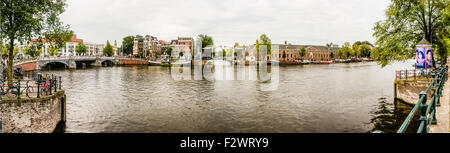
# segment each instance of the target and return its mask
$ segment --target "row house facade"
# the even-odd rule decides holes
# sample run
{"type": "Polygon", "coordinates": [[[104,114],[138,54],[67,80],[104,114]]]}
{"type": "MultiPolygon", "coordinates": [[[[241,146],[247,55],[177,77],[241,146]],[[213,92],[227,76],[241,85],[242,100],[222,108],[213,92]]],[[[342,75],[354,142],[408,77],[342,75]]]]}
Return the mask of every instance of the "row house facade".
{"type": "Polygon", "coordinates": [[[173,50],[172,53],[172,55],[176,55],[174,56],[180,58],[179,56],[180,52],[183,52],[183,55],[191,55],[186,57],[188,57],[188,59],[186,60],[191,59],[192,55],[193,57],[194,47],[194,39],[191,37],[179,37],[175,40],[172,40],[170,44],[170,48],[171,46],[173,50]]]}
{"type": "Polygon", "coordinates": [[[157,37],[156,37],[149,35],[144,36],[138,35],[137,35],[134,40],[133,52],[133,56],[137,56],[141,51],[144,57],[150,56],[150,58],[154,58],[158,55],[162,54],[162,48],[161,41],[158,40],[157,37]]]}
{"type": "Polygon", "coordinates": [[[144,37],[140,35],[136,35],[134,40],[133,51],[133,56],[136,56],[140,53],[138,52],[142,52],[143,54],[144,50],[144,37]]]}

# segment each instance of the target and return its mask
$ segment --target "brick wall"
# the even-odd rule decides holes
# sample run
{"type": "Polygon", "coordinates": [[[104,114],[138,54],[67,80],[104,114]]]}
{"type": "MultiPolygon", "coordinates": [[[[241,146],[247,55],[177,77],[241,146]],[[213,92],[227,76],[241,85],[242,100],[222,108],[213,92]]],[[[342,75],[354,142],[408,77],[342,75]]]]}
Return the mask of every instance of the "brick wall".
{"type": "Polygon", "coordinates": [[[120,62],[121,65],[143,65],[148,64],[148,61],[144,60],[140,60],[136,59],[137,60],[131,59],[121,59],[120,62]]]}
{"type": "Polygon", "coordinates": [[[26,63],[19,66],[25,71],[31,71],[36,70],[37,62],[29,62],[31,63],[26,63]]]}

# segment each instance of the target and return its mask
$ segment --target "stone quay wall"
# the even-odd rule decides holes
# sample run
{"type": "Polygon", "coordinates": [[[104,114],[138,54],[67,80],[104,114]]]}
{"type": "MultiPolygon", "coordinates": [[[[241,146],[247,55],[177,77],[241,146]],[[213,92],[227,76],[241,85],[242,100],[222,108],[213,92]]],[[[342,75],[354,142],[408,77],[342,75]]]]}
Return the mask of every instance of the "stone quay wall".
{"type": "Polygon", "coordinates": [[[148,61],[147,60],[137,59],[120,59],[120,63],[118,64],[123,65],[147,65],[148,63],[148,61]]]}
{"type": "Polygon", "coordinates": [[[44,96],[40,98],[20,99],[3,99],[0,103],[0,115],[2,122],[2,133],[49,133],[56,132],[55,130],[61,126],[65,126],[66,116],[66,96],[64,90],[61,90],[52,95],[48,96],[44,96]]]}
{"type": "MultiPolygon", "coordinates": [[[[394,98],[398,99],[408,104],[415,105],[419,99],[419,95],[421,92],[426,90],[431,81],[431,79],[418,79],[416,80],[396,80],[394,84],[394,98]]],[[[427,99],[431,99],[431,93],[433,92],[428,92],[427,95],[427,99]]]]}

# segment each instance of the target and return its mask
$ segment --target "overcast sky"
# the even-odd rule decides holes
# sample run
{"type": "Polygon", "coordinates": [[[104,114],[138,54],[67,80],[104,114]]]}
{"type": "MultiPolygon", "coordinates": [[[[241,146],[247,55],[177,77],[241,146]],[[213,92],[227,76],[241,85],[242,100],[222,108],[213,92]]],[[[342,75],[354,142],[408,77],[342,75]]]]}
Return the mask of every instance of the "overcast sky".
{"type": "Polygon", "coordinates": [[[157,36],[159,40],[169,41],[180,36],[186,36],[195,37],[199,34],[206,34],[212,36],[217,45],[231,45],[237,42],[241,44],[253,44],[260,34],[267,34],[273,43],[284,43],[285,40],[293,44],[300,44],[323,45],[330,42],[341,45],[345,42],[350,42],[367,40],[371,42],[376,41],[372,36],[374,23],[384,19],[384,13],[389,4],[389,0],[67,0],[68,6],[61,17],[63,21],[71,26],[79,38],[89,42],[104,43],[108,40],[112,41],[117,40],[120,46],[123,37],[136,34],[157,36]]]}

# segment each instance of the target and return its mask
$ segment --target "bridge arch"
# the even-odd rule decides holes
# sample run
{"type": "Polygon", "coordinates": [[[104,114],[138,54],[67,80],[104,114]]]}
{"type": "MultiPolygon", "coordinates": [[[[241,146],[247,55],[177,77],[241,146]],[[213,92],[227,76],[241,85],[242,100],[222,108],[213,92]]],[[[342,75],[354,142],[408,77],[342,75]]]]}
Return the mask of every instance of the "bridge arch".
{"type": "Polygon", "coordinates": [[[41,68],[54,68],[69,67],[69,64],[65,62],[61,61],[45,61],[47,62],[42,62],[40,65],[41,68]]]}
{"type": "Polygon", "coordinates": [[[102,60],[101,65],[104,66],[113,66],[114,65],[114,61],[112,60],[102,60]]]}

